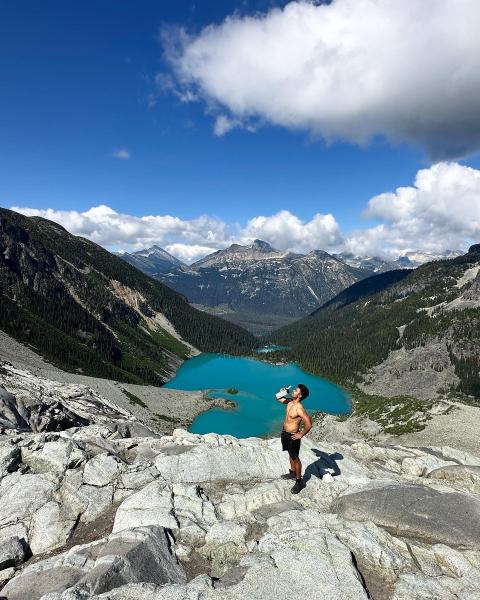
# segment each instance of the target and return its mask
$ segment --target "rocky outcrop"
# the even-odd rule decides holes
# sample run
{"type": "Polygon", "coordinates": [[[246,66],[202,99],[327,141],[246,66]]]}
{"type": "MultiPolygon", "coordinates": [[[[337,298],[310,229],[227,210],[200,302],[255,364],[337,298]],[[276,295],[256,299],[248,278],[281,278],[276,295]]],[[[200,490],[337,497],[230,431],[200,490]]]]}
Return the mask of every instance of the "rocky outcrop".
{"type": "Polygon", "coordinates": [[[480,550],[480,500],[457,493],[445,493],[420,485],[391,485],[378,489],[368,490],[342,496],[335,505],[335,509],[338,514],[350,520],[371,521],[397,535],[420,540],[431,544],[442,543],[454,547],[461,547],[480,550]]]}
{"type": "Polygon", "coordinates": [[[46,595],[70,590],[71,597],[87,597],[109,591],[125,584],[137,582],[150,582],[158,585],[167,583],[180,584],[187,582],[185,573],[172,554],[167,530],[161,528],[149,527],[125,531],[120,534],[113,534],[104,539],[88,544],[77,546],[60,555],[26,567],[21,574],[6,585],[2,593],[12,600],[39,600],[46,595]]]}
{"type": "Polygon", "coordinates": [[[0,589],[0,597],[10,600],[218,600],[327,598],[333,600],[389,600],[475,598],[480,582],[480,455],[446,447],[413,447],[352,439],[353,430],[335,440],[335,429],[329,428],[323,439],[304,439],[301,452],[306,488],[293,497],[290,482],[280,478],[289,464],[278,439],[240,439],[216,434],[196,435],[179,428],[161,438],[89,387],[76,384],[67,385],[40,378],[3,363],[1,400],[4,433],[0,437],[0,589]],[[332,483],[323,478],[327,472],[334,477],[332,483]]]}
{"type": "MultiPolygon", "coordinates": [[[[39,432],[60,431],[73,427],[80,427],[95,423],[117,423],[124,436],[131,429],[139,433],[154,434],[135,419],[132,414],[108,401],[93,389],[81,384],[66,384],[34,376],[28,371],[17,368],[3,360],[0,364],[0,432],[25,431],[39,432]]],[[[44,450],[51,455],[43,460],[62,460],[56,455],[58,447],[44,450]]],[[[3,457],[0,453],[0,467],[3,457]]],[[[61,464],[59,468],[64,469],[65,465],[61,464]]]]}
{"type": "Polygon", "coordinates": [[[0,594],[9,600],[115,600],[201,599],[208,600],[326,598],[334,600],[384,600],[473,598],[480,587],[480,497],[476,484],[480,458],[448,448],[418,448],[376,445],[364,441],[320,444],[305,438],[301,453],[307,486],[297,497],[290,493],[291,483],[280,478],[288,463],[277,439],[240,439],[213,434],[197,435],[178,429],[164,437],[122,437],[112,424],[94,424],[61,432],[22,432],[0,438],[0,456],[6,456],[0,487],[0,582],[7,582],[0,594]],[[333,474],[332,484],[321,479],[326,472],[333,474]]]}

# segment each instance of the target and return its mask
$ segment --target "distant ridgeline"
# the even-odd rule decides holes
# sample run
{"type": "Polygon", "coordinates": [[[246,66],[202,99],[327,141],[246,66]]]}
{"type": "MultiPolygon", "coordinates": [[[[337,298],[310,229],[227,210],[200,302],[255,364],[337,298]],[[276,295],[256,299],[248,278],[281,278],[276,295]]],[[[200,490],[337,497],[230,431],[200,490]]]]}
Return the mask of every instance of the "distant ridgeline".
{"type": "Polygon", "coordinates": [[[362,381],[367,370],[385,361],[391,351],[402,349],[408,351],[420,347],[428,348],[434,344],[443,346],[448,364],[436,362],[433,351],[430,367],[438,372],[452,366],[459,381],[453,387],[460,392],[480,399],[480,244],[471,247],[468,253],[453,259],[428,263],[414,270],[397,270],[370,277],[351,286],[310,315],[269,335],[267,341],[292,347],[289,354],[307,370],[342,383],[357,383],[362,381]]]}
{"type": "MultiPolygon", "coordinates": [[[[339,258],[319,250],[315,250],[305,255],[278,251],[262,240],[255,240],[250,246],[234,244],[225,249],[217,251],[188,266],[172,265],[170,269],[159,270],[154,276],[158,279],[185,296],[193,304],[212,314],[218,314],[257,333],[273,329],[306,315],[353,283],[372,274],[374,267],[370,265],[366,268],[351,266],[339,258]]],[[[141,270],[152,269],[152,260],[157,254],[154,248],[141,252],[148,255],[149,265],[138,262],[146,259],[135,255],[122,256],[123,260],[135,261],[141,270]]]]}
{"type": "Polygon", "coordinates": [[[64,369],[130,382],[160,384],[170,377],[180,361],[192,352],[191,346],[204,352],[249,353],[257,344],[256,339],[243,328],[192,308],[183,296],[144,274],[91,241],[71,235],[60,225],[39,217],[27,217],[6,209],[0,209],[0,328],[19,341],[30,344],[42,355],[64,369]]]}

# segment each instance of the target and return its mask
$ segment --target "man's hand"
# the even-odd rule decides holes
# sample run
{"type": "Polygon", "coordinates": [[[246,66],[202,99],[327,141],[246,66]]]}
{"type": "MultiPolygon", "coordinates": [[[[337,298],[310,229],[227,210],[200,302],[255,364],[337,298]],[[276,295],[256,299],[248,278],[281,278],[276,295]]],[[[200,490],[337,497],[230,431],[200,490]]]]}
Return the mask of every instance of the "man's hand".
{"type": "Polygon", "coordinates": [[[292,434],[292,440],[297,440],[302,438],[303,437],[303,433],[299,431],[299,432],[292,434]]]}

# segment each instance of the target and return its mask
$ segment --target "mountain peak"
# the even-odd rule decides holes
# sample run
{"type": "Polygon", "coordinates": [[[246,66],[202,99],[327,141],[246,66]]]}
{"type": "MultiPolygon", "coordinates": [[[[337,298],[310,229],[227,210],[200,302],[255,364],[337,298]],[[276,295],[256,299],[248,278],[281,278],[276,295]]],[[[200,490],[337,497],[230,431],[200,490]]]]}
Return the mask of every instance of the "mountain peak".
{"type": "Polygon", "coordinates": [[[253,242],[252,246],[259,250],[267,252],[276,252],[276,250],[267,242],[259,239],[255,239],[253,242]]]}
{"type": "Polygon", "coordinates": [[[475,244],[469,247],[468,254],[471,254],[476,256],[480,256],[480,242],[479,244],[475,244]]]}
{"type": "Polygon", "coordinates": [[[133,253],[134,256],[149,258],[158,258],[169,263],[176,265],[182,264],[182,262],[178,259],[162,248],[156,244],[146,249],[140,250],[133,253]]]}
{"type": "Polygon", "coordinates": [[[226,248],[215,252],[197,261],[190,266],[194,268],[201,267],[209,267],[227,262],[238,261],[245,262],[243,261],[259,260],[272,257],[281,256],[279,252],[272,247],[269,243],[259,239],[255,239],[251,245],[242,245],[235,243],[226,248]]]}

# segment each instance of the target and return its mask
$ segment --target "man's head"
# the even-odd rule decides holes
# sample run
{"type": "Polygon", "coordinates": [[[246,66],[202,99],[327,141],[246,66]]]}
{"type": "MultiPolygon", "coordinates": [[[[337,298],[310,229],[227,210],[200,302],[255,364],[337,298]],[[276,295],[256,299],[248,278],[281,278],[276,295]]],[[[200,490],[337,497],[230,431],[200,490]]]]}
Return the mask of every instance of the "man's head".
{"type": "Polygon", "coordinates": [[[299,400],[303,400],[308,397],[309,393],[309,391],[307,387],[303,384],[298,384],[297,388],[292,392],[292,397],[296,399],[297,397],[299,400]]]}

